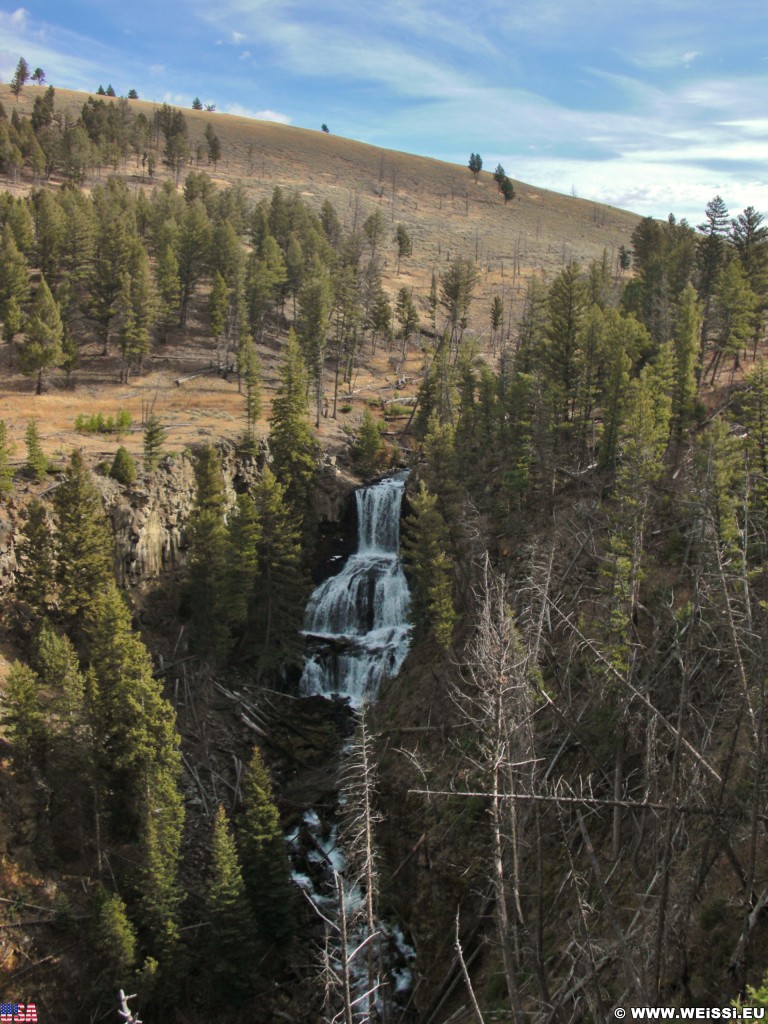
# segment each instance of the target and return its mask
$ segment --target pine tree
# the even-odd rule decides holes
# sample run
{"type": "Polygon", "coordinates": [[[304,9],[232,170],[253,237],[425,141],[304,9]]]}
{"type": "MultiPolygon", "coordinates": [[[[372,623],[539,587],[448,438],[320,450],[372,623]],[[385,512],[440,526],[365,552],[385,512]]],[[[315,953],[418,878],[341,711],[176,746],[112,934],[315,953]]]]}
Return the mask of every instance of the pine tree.
{"type": "Polygon", "coordinates": [[[152,472],[156,469],[163,454],[163,446],[166,436],[166,429],[153,411],[146,420],[144,429],[143,442],[143,451],[144,467],[147,472],[152,472]]]}
{"type": "Polygon", "coordinates": [[[137,471],[135,462],[133,458],[124,446],[120,446],[117,450],[109,474],[110,478],[116,480],[126,486],[130,486],[136,481],[137,475],[137,471]]]}
{"type": "Polygon", "coordinates": [[[227,573],[229,588],[229,612],[230,620],[235,627],[242,627],[247,622],[259,573],[259,546],[262,536],[262,530],[253,496],[249,493],[237,495],[236,503],[228,522],[228,535],[230,564],[227,573]]]}
{"type": "Polygon", "coordinates": [[[182,895],[177,879],[184,811],[178,786],[181,764],[173,707],[162,695],[160,684],[155,680],[150,655],[131,625],[131,615],[114,582],[102,591],[91,612],[88,635],[88,649],[97,692],[98,734],[101,740],[100,773],[109,801],[108,811],[112,832],[121,837],[139,835],[142,849],[141,917],[152,939],[153,949],[166,963],[172,958],[178,937],[178,914],[182,895]]]}
{"type": "Polygon", "coordinates": [[[44,614],[55,593],[55,566],[54,543],[49,519],[45,506],[35,498],[29,505],[27,511],[27,518],[22,528],[17,552],[18,566],[16,577],[16,587],[19,597],[31,604],[38,614],[44,614]]]}
{"type": "Polygon", "coordinates": [[[253,595],[250,620],[246,634],[246,641],[256,658],[259,675],[299,665],[303,652],[303,642],[300,634],[307,591],[307,583],[302,566],[302,552],[300,528],[295,514],[287,499],[286,490],[274,476],[269,467],[265,467],[262,478],[253,490],[253,498],[261,533],[257,547],[258,557],[258,585],[253,595]]]}
{"type": "Polygon", "coordinates": [[[0,419],[0,502],[13,493],[13,479],[14,475],[12,466],[10,464],[10,457],[12,450],[7,438],[7,432],[5,422],[0,419]]]}
{"type": "Polygon", "coordinates": [[[217,1004],[222,998],[237,1005],[247,994],[252,987],[253,963],[255,956],[255,925],[247,894],[236,847],[223,806],[219,805],[213,830],[211,876],[206,888],[205,899],[205,916],[208,924],[206,965],[211,974],[217,1004]]]}
{"type": "Polygon", "coordinates": [[[55,492],[54,502],[56,530],[56,576],[59,587],[59,605],[66,619],[82,628],[105,588],[114,581],[113,541],[99,494],[79,451],[74,451],[62,482],[55,492]]]}
{"type": "Polygon", "coordinates": [[[411,616],[416,636],[422,639],[432,635],[443,649],[450,645],[457,616],[453,607],[451,564],[446,552],[450,543],[445,521],[437,508],[437,498],[428,492],[422,480],[418,494],[411,499],[413,511],[404,521],[402,551],[411,586],[411,616]]]}
{"type": "Polygon", "coordinates": [[[39,768],[44,767],[48,745],[48,733],[45,714],[41,697],[41,684],[37,675],[30,667],[16,661],[9,670],[2,699],[3,714],[2,720],[14,749],[14,757],[17,762],[25,766],[35,765],[39,768]]]}
{"type": "Polygon", "coordinates": [[[413,244],[412,239],[404,225],[400,223],[395,227],[394,240],[397,253],[397,261],[396,272],[399,276],[400,270],[400,266],[402,258],[411,256],[413,252],[413,244]]]}
{"type": "Polygon", "coordinates": [[[252,336],[246,330],[238,348],[238,371],[243,383],[245,395],[245,409],[246,419],[245,442],[248,450],[255,451],[256,447],[256,425],[261,415],[261,369],[260,362],[252,336]]]}
{"type": "Polygon", "coordinates": [[[10,84],[11,91],[14,95],[17,101],[24,86],[30,77],[29,67],[25,59],[20,57],[10,84]]]}
{"type": "Polygon", "coordinates": [[[0,320],[3,324],[3,337],[9,346],[9,360],[12,361],[14,337],[21,331],[23,322],[23,311],[29,299],[29,270],[26,258],[18,248],[10,222],[6,221],[0,245],[0,320]]]}
{"type": "Polygon", "coordinates": [[[315,399],[315,426],[319,428],[323,401],[323,383],[325,356],[330,318],[333,306],[331,285],[327,270],[318,259],[314,258],[304,280],[298,297],[299,307],[299,320],[298,335],[305,361],[310,373],[315,399]]]}
{"type": "Polygon", "coordinates": [[[198,652],[223,655],[229,646],[229,620],[227,571],[229,566],[228,538],[225,523],[225,497],[220,455],[215,449],[207,446],[200,451],[195,467],[196,487],[195,505],[188,525],[189,553],[187,572],[186,602],[189,608],[192,643],[198,652]]]}
{"type": "Polygon", "coordinates": [[[675,368],[675,386],[673,394],[673,413],[676,433],[678,438],[691,419],[697,395],[699,343],[701,327],[701,308],[693,285],[688,284],[682,294],[678,304],[673,341],[675,368]]]}
{"type": "Polygon", "coordinates": [[[37,374],[36,394],[42,394],[44,375],[48,369],[60,365],[64,355],[62,347],[63,333],[63,326],[58,305],[53,298],[44,278],[41,278],[29,318],[25,339],[20,351],[20,367],[23,373],[30,375],[37,374]]]}
{"type": "Polygon", "coordinates": [[[26,468],[37,483],[43,482],[46,478],[49,466],[49,461],[42,448],[36,422],[32,418],[25,429],[25,444],[27,452],[26,468]]]}
{"type": "Polygon", "coordinates": [[[257,924],[260,943],[263,947],[286,945],[295,928],[293,891],[290,884],[288,858],[269,776],[258,748],[255,746],[243,780],[243,807],[237,819],[236,836],[246,890],[257,924]]]}
{"type": "Polygon", "coordinates": [[[375,476],[380,467],[383,445],[382,439],[378,424],[367,407],[361,421],[354,448],[354,453],[358,468],[362,475],[367,478],[375,476]]]}
{"type": "Polygon", "coordinates": [[[211,227],[205,207],[200,199],[196,199],[187,205],[183,215],[177,253],[180,288],[180,304],[179,327],[185,328],[190,299],[195,286],[202,275],[210,252],[211,238],[211,227]]]}
{"type": "Polygon", "coordinates": [[[308,539],[311,531],[314,483],[319,450],[307,421],[307,394],[306,371],[295,333],[291,330],[285,347],[277,392],[272,404],[270,423],[269,444],[273,459],[271,468],[285,489],[288,500],[301,518],[303,535],[308,539]]]}
{"type": "Polygon", "coordinates": [[[178,321],[181,296],[181,285],[179,275],[179,264],[172,246],[167,244],[163,249],[158,259],[156,269],[156,283],[159,301],[158,310],[158,319],[163,341],[167,341],[169,332],[174,323],[178,321]]]}
{"type": "Polygon", "coordinates": [[[118,894],[108,892],[99,886],[94,899],[93,914],[91,922],[93,950],[96,956],[105,987],[111,993],[129,983],[131,970],[135,965],[137,957],[137,938],[135,930],[128,917],[124,902],[118,894]]]}

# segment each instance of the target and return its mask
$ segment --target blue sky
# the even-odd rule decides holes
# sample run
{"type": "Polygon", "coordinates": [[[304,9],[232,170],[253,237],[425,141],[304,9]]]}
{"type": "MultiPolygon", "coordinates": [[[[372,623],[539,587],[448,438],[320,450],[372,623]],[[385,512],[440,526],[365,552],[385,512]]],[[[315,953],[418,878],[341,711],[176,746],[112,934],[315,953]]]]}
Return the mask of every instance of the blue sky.
{"type": "Polygon", "coordinates": [[[734,215],[750,204],[768,215],[768,18],[763,0],[738,0],[726,5],[707,0],[352,0],[43,0],[21,6],[0,1],[0,76],[8,82],[21,54],[32,67],[42,66],[53,86],[90,90],[111,83],[120,95],[135,87],[141,97],[188,107],[195,96],[224,110],[315,129],[325,121],[332,132],[376,145],[465,164],[470,152],[479,152],[490,171],[501,161],[510,177],[663,218],[671,212],[698,224],[709,199],[720,193],[734,215]]]}

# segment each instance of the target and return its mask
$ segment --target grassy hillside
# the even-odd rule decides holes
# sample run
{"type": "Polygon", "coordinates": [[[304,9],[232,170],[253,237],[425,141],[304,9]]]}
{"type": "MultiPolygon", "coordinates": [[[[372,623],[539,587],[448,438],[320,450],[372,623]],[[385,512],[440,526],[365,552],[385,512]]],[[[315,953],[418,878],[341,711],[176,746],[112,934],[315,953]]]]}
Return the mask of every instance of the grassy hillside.
{"type": "MultiPolygon", "coordinates": [[[[473,257],[482,271],[470,312],[470,328],[483,342],[489,330],[489,310],[492,297],[499,294],[504,301],[508,331],[512,331],[529,275],[552,276],[572,259],[585,263],[607,253],[614,268],[618,246],[627,246],[638,216],[624,211],[544,190],[514,179],[516,198],[506,206],[489,171],[482,171],[476,183],[467,167],[382,149],[321,132],[223,114],[185,109],[192,152],[211,124],[222,143],[222,158],[215,168],[204,161],[190,163],[180,175],[196,169],[207,171],[221,189],[240,183],[252,202],[271,195],[276,186],[297,193],[316,209],[326,200],[332,202],[345,229],[358,228],[375,209],[382,211],[387,228],[382,249],[383,284],[393,298],[401,287],[410,287],[426,321],[426,302],[433,271],[440,272],[453,257],[473,257]],[[403,223],[413,240],[413,255],[403,261],[397,274],[393,235],[396,224],[403,223]]],[[[13,396],[7,420],[13,437],[20,441],[24,424],[34,415],[40,422],[44,443],[51,454],[82,444],[96,455],[105,445],[102,439],[75,434],[71,427],[77,414],[101,411],[108,416],[125,407],[138,422],[147,403],[153,401],[171,430],[170,446],[192,443],[208,436],[236,436],[240,429],[242,402],[235,386],[214,376],[200,377],[177,386],[173,383],[209,365],[212,344],[194,310],[187,331],[155,349],[142,374],[129,387],[119,386],[117,365],[84,347],[74,392],[58,387],[55,374],[48,394],[35,397],[29,379],[9,372],[0,383],[0,400],[13,396]]],[[[354,401],[376,392],[393,373],[386,351],[359,373],[354,401]]],[[[131,158],[116,169],[135,189],[151,188],[170,174],[160,162],[151,182],[131,158]]],[[[40,87],[26,86],[17,102],[5,84],[0,93],[7,114],[30,115],[40,87]]],[[[55,89],[56,112],[75,120],[89,94],[55,89]]],[[[261,349],[268,413],[270,391],[274,384],[277,341],[261,349]]],[[[28,169],[18,182],[0,182],[19,195],[33,186],[28,169]]],[[[130,102],[131,109],[151,118],[158,105],[139,100],[130,102]]],[[[421,363],[417,352],[401,370],[417,377],[421,363]]],[[[329,438],[338,437],[339,423],[325,423],[320,433],[329,438]]],[[[109,175],[104,169],[83,185],[87,190],[109,175]]],[[[198,307],[208,290],[204,285],[198,291],[198,307]]],[[[127,446],[139,450],[140,433],[127,446]]]]}

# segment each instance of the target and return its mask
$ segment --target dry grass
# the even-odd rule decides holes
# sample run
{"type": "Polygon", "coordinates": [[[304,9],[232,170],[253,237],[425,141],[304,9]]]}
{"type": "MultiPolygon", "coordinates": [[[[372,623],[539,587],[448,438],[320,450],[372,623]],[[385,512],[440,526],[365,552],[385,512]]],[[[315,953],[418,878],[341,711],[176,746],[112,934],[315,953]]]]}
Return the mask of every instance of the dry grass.
{"type": "MultiPolygon", "coordinates": [[[[433,270],[441,271],[454,256],[474,256],[482,274],[472,309],[470,326],[481,339],[487,334],[491,297],[500,294],[513,321],[530,274],[554,275],[570,259],[586,262],[608,252],[614,266],[617,246],[627,244],[638,218],[633,214],[514,181],[517,198],[506,207],[489,172],[482,172],[476,184],[468,168],[378,148],[328,134],[227,115],[185,110],[193,150],[210,122],[220,138],[224,156],[216,168],[200,164],[222,188],[240,181],[251,200],[270,196],[276,185],[299,194],[315,207],[330,199],[346,229],[357,227],[377,208],[383,214],[388,228],[381,249],[385,286],[393,296],[401,286],[413,288],[426,322],[425,303],[433,270]],[[414,250],[397,275],[392,235],[396,224],[403,222],[413,239],[414,250]]],[[[79,413],[112,415],[126,408],[138,423],[145,407],[152,402],[169,429],[168,446],[175,448],[218,437],[235,437],[242,431],[243,403],[235,382],[204,375],[176,387],[174,381],[210,364],[214,348],[197,321],[187,335],[155,349],[144,374],[129,385],[120,385],[117,362],[85,348],[73,391],[54,373],[47,394],[34,396],[32,381],[3,367],[0,371],[0,410],[14,440],[20,443],[27,420],[37,418],[47,452],[53,456],[79,446],[95,457],[113,452],[119,442],[135,452],[141,448],[141,433],[132,433],[120,442],[111,437],[76,434],[73,424],[79,413]]],[[[357,421],[361,399],[381,388],[394,373],[385,351],[361,370],[355,385],[355,410],[347,418],[357,421]]],[[[261,351],[265,375],[265,415],[276,377],[276,342],[261,351]]],[[[88,95],[56,89],[56,109],[75,117],[88,95]]],[[[135,189],[152,187],[130,160],[119,171],[135,189]]],[[[40,88],[27,85],[18,102],[19,112],[29,113],[40,88]]],[[[338,438],[340,424],[324,421],[320,439],[338,438]]],[[[17,104],[6,86],[0,86],[0,98],[9,114],[17,104]]],[[[130,107],[151,117],[156,105],[133,100],[130,107]]],[[[404,369],[415,374],[421,368],[415,355],[404,369]]],[[[26,191],[31,183],[25,180],[14,185],[14,191],[26,191]]]]}

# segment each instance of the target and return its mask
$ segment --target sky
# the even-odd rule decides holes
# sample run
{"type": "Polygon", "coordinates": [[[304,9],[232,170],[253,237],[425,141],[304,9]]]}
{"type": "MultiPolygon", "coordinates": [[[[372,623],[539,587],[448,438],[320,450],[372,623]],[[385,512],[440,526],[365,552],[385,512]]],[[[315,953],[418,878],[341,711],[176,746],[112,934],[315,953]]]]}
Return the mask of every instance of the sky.
{"type": "Polygon", "coordinates": [[[470,153],[480,153],[486,171],[501,163],[510,178],[657,217],[676,216],[700,224],[707,202],[719,193],[734,216],[749,205],[768,215],[768,17],[763,0],[502,0],[135,0],[30,0],[24,7],[0,0],[0,78],[9,82],[20,56],[43,70],[52,86],[90,91],[111,83],[120,96],[135,87],[141,98],[190,107],[194,96],[225,111],[318,130],[323,122],[336,134],[379,146],[466,165],[470,153]]]}

